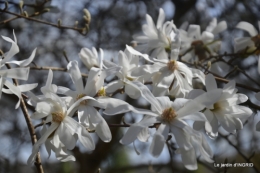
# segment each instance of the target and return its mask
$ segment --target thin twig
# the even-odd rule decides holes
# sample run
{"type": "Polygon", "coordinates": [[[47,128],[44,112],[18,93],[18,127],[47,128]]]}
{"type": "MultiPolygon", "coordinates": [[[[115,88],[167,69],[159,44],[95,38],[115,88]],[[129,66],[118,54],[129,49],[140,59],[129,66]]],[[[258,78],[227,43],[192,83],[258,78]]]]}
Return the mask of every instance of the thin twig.
{"type": "Polygon", "coordinates": [[[0,13],[1,12],[9,14],[16,16],[16,18],[13,18],[5,20],[1,22],[0,23],[0,24],[4,24],[11,21],[12,20],[16,19],[17,18],[24,18],[24,19],[40,23],[47,25],[49,25],[57,28],[66,29],[74,30],[79,32],[80,34],[85,35],[87,34],[87,30],[86,32],[83,31],[87,29],[85,28],[77,28],[73,26],[74,27],[68,26],[66,26],[52,23],[37,19],[30,17],[25,16],[15,13],[14,13],[10,11],[0,9],[0,13]]]}
{"type": "MultiPolygon", "coordinates": [[[[20,98],[21,104],[22,105],[20,105],[28,128],[31,138],[32,145],[34,145],[37,141],[37,140],[34,128],[32,122],[31,122],[29,114],[23,97],[20,98]]],[[[38,173],[44,173],[44,172],[41,162],[40,153],[38,152],[36,156],[35,165],[37,169],[38,173]]],[[[18,86],[19,86],[19,84],[17,80],[16,79],[12,79],[15,85],[18,86]]],[[[8,69],[12,69],[11,68],[9,64],[6,64],[6,66],[8,69]]]]}

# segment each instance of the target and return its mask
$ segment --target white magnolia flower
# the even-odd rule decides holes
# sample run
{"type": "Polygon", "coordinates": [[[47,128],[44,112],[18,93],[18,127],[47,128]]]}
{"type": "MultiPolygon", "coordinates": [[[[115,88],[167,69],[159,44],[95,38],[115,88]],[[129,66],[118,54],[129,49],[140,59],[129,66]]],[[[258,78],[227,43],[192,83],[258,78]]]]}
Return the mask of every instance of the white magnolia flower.
{"type": "Polygon", "coordinates": [[[168,134],[171,133],[174,135],[179,148],[177,152],[181,154],[182,158],[184,164],[187,169],[193,170],[197,169],[197,163],[195,151],[194,146],[198,144],[201,157],[206,161],[211,162],[212,152],[203,135],[198,132],[194,130],[184,121],[185,119],[197,121],[206,121],[205,117],[202,113],[198,112],[203,109],[206,105],[211,103],[217,99],[221,91],[214,91],[201,96],[195,100],[191,100],[179,98],[174,101],[175,102],[170,101],[168,97],[154,97],[147,87],[137,82],[133,82],[134,86],[139,88],[143,97],[151,103],[152,109],[156,115],[154,116],[145,116],[141,121],[130,126],[130,127],[120,142],[127,145],[133,142],[138,137],[142,141],[147,138],[147,133],[143,132],[146,131],[148,126],[152,125],[155,123],[160,123],[160,124],[155,134],[154,134],[152,143],[150,147],[150,152],[154,157],[158,157],[161,153],[163,149],[165,142],[168,138],[168,134]],[[200,102],[203,100],[207,100],[207,102],[200,102]]]}
{"type": "Polygon", "coordinates": [[[20,99],[22,96],[22,92],[27,92],[31,90],[32,90],[38,86],[38,83],[30,84],[25,84],[16,86],[11,83],[10,81],[6,80],[5,79],[4,85],[9,89],[2,88],[2,92],[6,93],[7,94],[15,94],[19,99],[15,107],[17,109],[20,105],[20,99]]]}
{"type": "MultiPolygon", "coordinates": [[[[46,138],[45,145],[45,147],[47,152],[50,158],[51,152],[52,151],[54,152],[57,159],[63,162],[71,161],[75,161],[76,160],[74,156],[71,154],[70,153],[67,149],[65,145],[64,145],[61,141],[58,146],[54,146],[53,141],[53,136],[49,136],[47,140],[46,138]]],[[[49,129],[46,126],[46,124],[44,124],[42,129],[41,131],[41,135],[45,135],[43,134],[49,129]]],[[[71,142],[76,142],[76,140],[72,140],[71,142]]]]}
{"type": "Polygon", "coordinates": [[[134,38],[134,42],[137,42],[137,46],[136,49],[142,52],[147,53],[151,53],[152,58],[153,57],[157,57],[159,59],[163,59],[168,56],[167,55],[169,51],[170,54],[171,48],[172,50],[171,45],[174,40],[177,31],[176,27],[173,23],[173,21],[168,21],[164,23],[165,19],[165,15],[164,11],[160,7],[159,13],[159,15],[156,26],[151,17],[147,13],[146,18],[147,24],[143,24],[142,28],[144,35],[137,35],[133,36],[134,38]]]}
{"type": "MultiPolygon", "coordinates": [[[[119,89],[124,88],[125,93],[131,97],[132,98],[136,99],[140,96],[140,92],[127,83],[129,81],[133,81],[138,80],[142,81],[146,77],[138,78],[140,76],[133,75],[139,68],[139,56],[143,57],[148,58],[148,55],[144,54],[142,54],[131,47],[127,45],[126,44],[126,48],[124,52],[120,50],[118,57],[118,65],[114,65],[121,68],[116,74],[117,78],[119,79],[109,83],[105,88],[106,92],[108,93],[112,93],[119,89]]],[[[140,75],[142,74],[137,74],[140,75]]]]}
{"type": "Polygon", "coordinates": [[[92,47],[92,52],[90,49],[86,48],[82,48],[79,54],[78,54],[80,58],[84,64],[87,68],[89,70],[93,67],[102,68],[103,62],[102,63],[103,59],[103,56],[104,54],[102,49],[98,49],[100,50],[100,55],[99,57],[96,49],[97,48],[92,47]]]}
{"type": "Polygon", "coordinates": [[[74,85],[75,85],[76,91],[73,91],[67,88],[63,87],[58,87],[58,93],[66,95],[72,97],[72,103],[76,102],[83,97],[88,96],[88,98],[80,103],[76,108],[78,110],[78,114],[79,122],[91,130],[95,130],[98,136],[105,142],[109,142],[112,138],[110,130],[105,120],[96,109],[95,107],[102,108],[106,107],[99,101],[93,98],[98,95],[100,90],[101,90],[104,83],[104,79],[102,76],[103,73],[97,68],[91,68],[90,73],[89,71],[87,82],[84,88],[82,78],[77,61],[71,61],[67,67],[74,85]]]}
{"type": "MultiPolygon", "coordinates": [[[[256,28],[251,24],[247,22],[241,21],[243,22],[239,22],[236,27],[237,28],[247,31],[249,33],[250,37],[237,38],[233,41],[235,41],[235,51],[237,52],[242,51],[246,51],[243,53],[254,54],[259,56],[258,63],[258,73],[260,73],[260,55],[259,57],[260,51],[259,52],[260,44],[260,35],[256,28]]],[[[260,21],[258,21],[258,27],[260,30],[260,21]]]]}
{"type": "MultiPolygon", "coordinates": [[[[209,136],[213,138],[218,135],[218,130],[219,124],[227,131],[231,133],[235,133],[237,129],[238,130],[242,129],[243,125],[240,119],[244,119],[249,117],[252,113],[252,110],[244,106],[237,105],[245,102],[249,99],[246,95],[242,94],[236,94],[237,90],[235,87],[235,81],[231,81],[226,84],[222,90],[222,94],[218,100],[212,104],[207,106],[203,113],[204,113],[208,121],[205,124],[205,128],[209,136]]],[[[206,86],[207,92],[211,92],[215,90],[220,90],[217,88],[217,84],[213,75],[209,73],[206,77],[206,86]]],[[[195,98],[199,95],[206,92],[202,90],[193,90],[197,93],[191,92],[190,98],[195,98]]],[[[199,121],[194,123],[194,128],[199,129],[204,126],[204,122],[199,121]]]]}
{"type": "Polygon", "coordinates": [[[189,25],[188,31],[182,30],[180,30],[180,35],[182,43],[181,50],[181,54],[186,54],[181,58],[188,61],[192,61],[192,59],[198,60],[202,60],[205,59],[211,55],[216,55],[216,52],[220,49],[221,41],[217,40],[214,39],[214,36],[219,33],[223,31],[227,28],[227,25],[225,21],[224,21],[217,23],[217,20],[214,18],[206,29],[206,30],[201,33],[201,30],[199,25],[189,25]]]}
{"type": "MultiPolygon", "coordinates": [[[[29,72],[29,68],[24,68],[24,67],[29,65],[32,61],[34,58],[36,51],[36,47],[29,58],[24,60],[18,61],[12,60],[14,61],[10,61],[11,58],[19,52],[19,48],[17,44],[17,40],[14,31],[13,33],[14,37],[14,41],[10,38],[3,36],[1,37],[7,42],[11,43],[11,47],[9,51],[0,56],[0,96],[1,98],[2,91],[7,94],[14,94],[18,96],[18,98],[21,98],[21,92],[25,92],[33,89],[38,85],[36,84],[28,84],[16,86],[7,80],[7,78],[26,80],[28,79],[29,72]],[[2,68],[7,64],[11,64],[11,63],[19,65],[22,68],[18,68],[4,69],[2,68]],[[4,84],[8,89],[3,88],[4,84]]],[[[16,105],[16,110],[19,106],[20,104],[20,100],[16,105]]]]}
{"type": "Polygon", "coordinates": [[[146,65],[139,67],[139,71],[143,72],[150,74],[152,79],[153,85],[153,94],[156,96],[160,96],[169,95],[173,97],[186,97],[187,94],[193,89],[192,84],[192,80],[194,77],[198,77],[204,84],[204,74],[199,70],[190,68],[183,63],[178,61],[177,62],[178,54],[178,49],[180,48],[176,47],[178,48],[173,49],[171,54],[171,58],[170,60],[166,59],[159,60],[153,59],[153,61],[148,59],[146,59],[155,64],[151,65],[146,65]]]}
{"type": "Polygon", "coordinates": [[[47,98],[44,99],[37,103],[36,108],[36,112],[30,117],[34,119],[39,119],[46,118],[45,124],[50,123],[52,124],[49,127],[37,142],[33,145],[32,153],[28,159],[27,163],[30,164],[33,162],[39,149],[40,145],[42,145],[48,138],[52,138],[51,141],[54,147],[52,148],[56,154],[63,152],[61,151],[57,151],[63,149],[64,146],[67,149],[73,149],[76,144],[76,139],[74,135],[76,133],[79,140],[86,148],[90,150],[94,150],[95,146],[94,142],[91,137],[87,130],[80,124],[75,120],[72,117],[75,111],[75,107],[76,107],[82,102],[88,99],[92,99],[87,96],[82,97],[76,102],[68,108],[64,102],[55,94],[49,94],[47,98]]]}

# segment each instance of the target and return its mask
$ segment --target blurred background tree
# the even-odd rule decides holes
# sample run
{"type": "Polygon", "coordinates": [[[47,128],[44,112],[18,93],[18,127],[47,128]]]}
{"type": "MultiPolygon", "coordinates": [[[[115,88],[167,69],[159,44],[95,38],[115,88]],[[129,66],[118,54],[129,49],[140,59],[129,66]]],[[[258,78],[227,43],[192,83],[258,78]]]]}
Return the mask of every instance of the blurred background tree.
{"type": "MultiPolygon", "coordinates": [[[[234,37],[241,36],[244,32],[234,29],[237,23],[241,21],[246,21],[256,26],[259,19],[260,1],[254,0],[164,0],[86,0],[69,1],[55,0],[25,0],[22,8],[31,18],[52,23],[57,27],[22,18],[2,11],[0,13],[0,35],[11,37],[14,29],[21,52],[15,56],[19,60],[28,57],[34,48],[38,48],[34,62],[37,67],[46,66],[66,68],[67,62],[64,56],[64,50],[69,60],[78,60],[83,73],[88,72],[79,59],[78,54],[82,47],[95,47],[104,49],[106,58],[116,58],[118,50],[124,50],[126,44],[131,44],[132,36],[141,32],[141,27],[145,22],[145,15],[149,13],[156,22],[160,8],[163,8],[166,14],[166,20],[173,20],[177,27],[184,27],[183,23],[198,24],[204,30],[213,17],[220,21],[225,20],[228,24],[228,30],[220,35],[224,42],[222,52],[233,52],[232,42],[234,37]],[[91,14],[91,23],[86,27],[83,9],[88,9],[91,14]],[[75,29],[75,24],[79,28],[89,29],[86,35],[84,31],[75,29]],[[70,29],[58,26],[70,26],[70,29]]],[[[110,143],[104,143],[96,137],[96,149],[92,152],[84,151],[80,145],[72,151],[78,161],[62,163],[52,158],[48,159],[45,152],[42,156],[42,162],[45,172],[66,173],[76,172],[81,173],[96,173],[100,167],[102,173],[149,173],[190,172],[183,167],[178,154],[173,154],[176,147],[173,139],[169,141],[164,153],[157,159],[150,157],[148,151],[148,144],[136,143],[140,156],[136,154],[132,146],[123,146],[119,142],[125,129],[117,127],[111,127],[113,139],[110,143]],[[168,148],[172,156],[169,156],[168,148]]],[[[27,128],[20,109],[13,111],[18,98],[3,94],[0,103],[0,173],[28,173],[35,172],[36,168],[26,165],[26,161],[31,151],[31,143],[27,128]]],[[[227,157],[227,163],[242,163],[253,162],[256,168],[218,168],[213,165],[199,161],[199,168],[196,172],[255,172],[260,171],[260,132],[255,132],[255,124],[260,118],[253,116],[245,123],[245,128],[234,135],[225,133],[214,140],[208,140],[215,154],[213,159],[218,163],[224,163],[227,157]]],[[[256,57],[252,56],[246,59],[237,58],[234,63],[246,72],[253,78],[258,80],[259,76],[256,69],[257,65],[256,57]]],[[[39,82],[39,87],[33,91],[40,95],[39,88],[45,84],[48,71],[31,69],[28,83],[39,82]]],[[[55,70],[53,83],[64,86],[71,87],[72,83],[67,73],[55,70]]],[[[231,74],[228,79],[233,79],[256,88],[260,88],[256,83],[254,83],[237,71],[231,74]]],[[[257,113],[259,103],[253,97],[254,92],[239,88],[240,92],[246,93],[251,101],[246,103],[257,113]]],[[[9,0],[7,10],[20,15],[19,0],[9,0]]],[[[123,115],[111,117],[105,117],[110,124],[120,124],[123,115]]],[[[118,94],[114,97],[124,98],[132,104],[140,107],[139,101],[132,100],[123,94],[118,94]]],[[[4,52],[11,46],[2,40],[0,43],[0,47],[4,52]]],[[[136,116],[129,113],[127,122],[132,123],[136,121],[136,116]]],[[[4,10],[6,1],[0,1],[0,8],[4,10]]],[[[29,107],[30,113],[35,110],[29,107]]],[[[36,128],[37,136],[40,128],[36,128]]],[[[40,123],[34,120],[34,124],[40,123]]],[[[40,152],[44,152],[44,146],[40,152]]],[[[150,105],[141,105],[145,107],[150,105]]]]}

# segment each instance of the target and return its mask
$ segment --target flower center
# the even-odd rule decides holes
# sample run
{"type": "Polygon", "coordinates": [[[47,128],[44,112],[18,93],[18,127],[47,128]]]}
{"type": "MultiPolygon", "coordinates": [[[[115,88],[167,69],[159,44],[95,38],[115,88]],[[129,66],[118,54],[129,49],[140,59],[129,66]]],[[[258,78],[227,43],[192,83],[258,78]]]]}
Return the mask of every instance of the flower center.
{"type": "Polygon", "coordinates": [[[164,110],[161,116],[162,120],[166,122],[170,122],[169,123],[177,117],[177,114],[174,109],[170,107],[170,108],[164,110]]]}
{"type": "Polygon", "coordinates": [[[216,103],[212,106],[215,108],[211,109],[211,111],[216,111],[221,109],[221,107],[220,103],[216,102],[218,103],[216,103]]]}
{"type": "Polygon", "coordinates": [[[106,92],[104,87],[103,87],[98,91],[97,95],[98,97],[102,96],[106,96],[106,92]]]}
{"type": "Polygon", "coordinates": [[[52,114],[51,112],[52,117],[52,121],[58,123],[62,122],[65,116],[64,115],[62,112],[53,112],[52,114]]]}
{"type": "MultiPolygon", "coordinates": [[[[86,94],[79,94],[76,99],[77,100],[78,100],[86,96],[86,94]]],[[[84,100],[80,102],[80,104],[85,105],[87,104],[87,100],[84,100]]]]}
{"type": "Polygon", "coordinates": [[[173,71],[178,69],[178,65],[176,60],[172,60],[168,62],[167,65],[168,69],[173,72],[175,72],[173,71]]]}

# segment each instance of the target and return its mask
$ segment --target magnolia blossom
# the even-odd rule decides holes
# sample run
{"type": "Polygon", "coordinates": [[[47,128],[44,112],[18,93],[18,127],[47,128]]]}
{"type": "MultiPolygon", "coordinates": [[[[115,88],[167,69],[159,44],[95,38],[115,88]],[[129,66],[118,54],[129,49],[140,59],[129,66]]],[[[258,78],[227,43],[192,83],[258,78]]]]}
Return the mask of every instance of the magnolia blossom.
{"type": "Polygon", "coordinates": [[[130,126],[130,127],[120,142],[127,145],[133,142],[137,137],[142,140],[147,138],[147,133],[145,133],[147,127],[155,123],[160,123],[159,127],[153,137],[153,140],[149,151],[154,157],[158,157],[161,153],[163,149],[164,145],[169,133],[173,134],[179,147],[177,153],[180,153],[184,164],[187,169],[193,170],[197,169],[196,153],[194,148],[195,144],[199,146],[200,155],[202,159],[209,162],[213,162],[211,158],[213,155],[211,150],[203,135],[189,127],[187,123],[183,120],[187,119],[190,120],[195,120],[206,121],[205,115],[199,112],[201,110],[208,104],[215,101],[220,93],[220,91],[214,91],[209,94],[202,95],[198,99],[192,100],[185,99],[179,98],[173,102],[167,97],[154,97],[148,88],[142,84],[138,82],[133,82],[134,87],[138,87],[140,90],[142,95],[145,99],[151,103],[152,109],[156,115],[154,116],[145,116],[141,121],[130,126]],[[203,100],[208,100],[205,102],[200,102],[203,100]]]}
{"type": "Polygon", "coordinates": [[[183,63],[178,61],[177,62],[178,52],[179,52],[178,47],[171,51],[171,58],[169,61],[167,58],[160,60],[152,59],[154,60],[147,59],[145,60],[150,60],[148,61],[155,63],[152,65],[146,65],[139,67],[140,74],[141,73],[147,73],[144,75],[150,74],[153,84],[153,94],[156,96],[160,96],[169,95],[173,97],[186,97],[187,94],[193,89],[192,86],[192,80],[194,77],[198,77],[203,83],[204,81],[204,74],[199,70],[190,68],[183,63]]]}
{"type": "MultiPolygon", "coordinates": [[[[10,38],[3,36],[1,37],[7,42],[11,43],[11,47],[9,51],[0,56],[0,96],[1,98],[1,95],[2,91],[7,94],[14,94],[19,98],[21,98],[21,92],[25,92],[33,89],[38,85],[36,84],[28,84],[16,86],[7,80],[7,78],[26,80],[28,79],[29,72],[29,68],[24,68],[24,67],[29,65],[31,63],[35,56],[36,51],[36,47],[29,58],[24,60],[18,61],[12,60],[14,61],[10,61],[11,58],[19,52],[19,48],[17,44],[17,40],[14,31],[13,33],[14,37],[14,41],[10,38]],[[11,63],[16,64],[23,68],[21,68],[1,69],[2,68],[7,64],[13,64],[11,63]],[[4,84],[8,89],[3,88],[4,84]]],[[[17,104],[16,103],[16,108],[18,108],[20,104],[19,100],[17,104]]]]}
{"type": "Polygon", "coordinates": [[[74,135],[76,133],[79,140],[86,148],[90,150],[94,150],[95,146],[94,142],[91,137],[87,130],[80,124],[75,120],[72,117],[75,111],[75,107],[76,107],[83,101],[90,99],[87,95],[81,98],[76,102],[68,108],[64,102],[55,94],[49,94],[47,97],[36,104],[36,112],[30,117],[34,119],[39,119],[46,118],[45,124],[50,123],[51,124],[38,141],[33,145],[32,153],[28,159],[27,163],[30,164],[33,162],[39,149],[40,145],[42,145],[48,138],[52,138],[51,142],[53,146],[52,148],[56,154],[62,154],[64,146],[67,149],[73,149],[76,144],[76,139],[74,135]]]}
{"type": "MultiPolygon", "coordinates": [[[[207,106],[203,113],[204,113],[208,121],[205,123],[205,128],[209,136],[213,138],[218,135],[218,128],[219,124],[227,131],[231,133],[235,133],[235,131],[243,128],[243,125],[240,119],[246,119],[252,114],[252,110],[244,106],[237,105],[245,102],[249,99],[246,95],[242,94],[236,94],[237,90],[235,87],[235,81],[231,81],[226,84],[222,90],[222,94],[218,100],[212,104],[207,106]]],[[[211,92],[219,89],[217,88],[217,84],[213,75],[209,74],[206,77],[206,86],[207,92],[211,92]]],[[[195,94],[191,92],[189,98],[195,98],[199,95],[206,92],[202,90],[193,90],[197,92],[195,94]]],[[[194,123],[194,128],[199,129],[204,126],[204,122],[199,121],[194,123]]]]}
{"type": "Polygon", "coordinates": [[[100,94],[104,94],[102,87],[104,82],[101,76],[102,72],[95,68],[91,68],[90,73],[89,71],[87,82],[85,88],[83,85],[82,77],[79,69],[77,61],[71,61],[67,67],[71,77],[77,91],[74,91],[64,87],[58,87],[58,93],[66,95],[72,97],[72,103],[76,102],[83,97],[88,96],[88,98],[80,103],[76,108],[78,110],[78,114],[79,122],[91,130],[95,130],[98,136],[105,142],[109,142],[112,138],[110,130],[105,120],[96,109],[95,107],[104,108],[104,105],[93,97],[100,94]]]}
{"type": "Polygon", "coordinates": [[[78,54],[80,58],[84,64],[87,68],[89,70],[93,67],[102,68],[103,55],[104,55],[103,51],[104,50],[100,49],[100,55],[99,57],[97,51],[93,46],[92,48],[92,52],[90,49],[86,48],[82,48],[79,54],[78,54]]]}
{"type": "Polygon", "coordinates": [[[201,30],[199,25],[189,25],[188,31],[182,30],[181,28],[180,33],[180,35],[182,43],[181,50],[181,54],[185,54],[182,58],[189,61],[193,58],[197,57],[200,60],[206,59],[209,55],[216,55],[216,53],[220,48],[221,41],[217,40],[214,40],[214,36],[219,33],[223,31],[227,28],[227,25],[225,21],[224,21],[217,23],[217,19],[213,19],[209,26],[206,29],[206,30],[201,33],[201,30]]]}
{"type": "MultiPolygon", "coordinates": [[[[235,41],[235,50],[236,52],[240,51],[244,51],[243,50],[250,55],[250,54],[254,54],[259,56],[258,63],[258,73],[260,73],[260,55],[259,57],[260,52],[259,48],[260,44],[260,35],[256,28],[251,24],[247,22],[241,21],[243,22],[239,22],[236,27],[237,28],[247,31],[251,37],[236,38],[234,41],[235,41]]],[[[260,30],[260,21],[258,21],[258,27],[260,30]]]]}
{"type": "Polygon", "coordinates": [[[113,65],[121,68],[121,70],[116,73],[117,78],[119,79],[112,82],[110,82],[105,88],[106,92],[111,93],[115,92],[115,91],[124,87],[124,90],[126,94],[135,99],[139,97],[140,97],[140,92],[127,83],[129,81],[133,81],[137,80],[141,81],[145,80],[145,76],[140,77],[141,74],[134,75],[137,70],[138,72],[140,67],[139,64],[139,56],[143,57],[148,58],[148,55],[144,54],[142,54],[131,47],[126,45],[126,48],[124,52],[120,50],[118,57],[118,65],[113,65]]]}
{"type": "MultiPolygon", "coordinates": [[[[71,154],[70,153],[64,144],[60,141],[59,145],[57,146],[56,147],[53,143],[53,139],[54,135],[50,135],[46,140],[45,143],[45,147],[47,152],[50,158],[51,152],[51,151],[55,152],[55,155],[57,159],[63,162],[71,161],[75,161],[76,160],[74,156],[71,154]]],[[[42,129],[41,131],[41,135],[44,135],[48,129],[46,124],[44,124],[42,129]]],[[[75,140],[74,140],[70,142],[75,142],[75,140]]]]}
{"type": "Polygon", "coordinates": [[[164,10],[160,8],[159,13],[159,15],[156,26],[151,17],[147,13],[146,18],[147,24],[143,24],[142,28],[144,35],[137,35],[133,36],[134,38],[134,42],[138,42],[137,43],[136,49],[140,51],[146,53],[150,53],[151,51],[151,56],[160,59],[167,57],[167,52],[170,52],[172,48],[171,49],[171,44],[174,39],[177,30],[175,24],[174,26],[173,21],[169,22],[171,21],[164,22],[165,20],[165,15],[164,10]]]}

